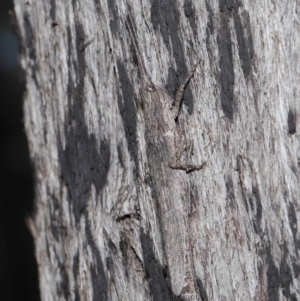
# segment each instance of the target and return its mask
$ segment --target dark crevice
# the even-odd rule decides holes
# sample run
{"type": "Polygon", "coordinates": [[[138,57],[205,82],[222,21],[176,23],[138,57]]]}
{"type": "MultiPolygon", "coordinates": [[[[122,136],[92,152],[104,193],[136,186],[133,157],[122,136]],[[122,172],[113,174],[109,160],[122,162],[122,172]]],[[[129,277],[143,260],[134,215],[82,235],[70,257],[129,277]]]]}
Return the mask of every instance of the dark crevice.
{"type": "MultiPolygon", "coordinates": [[[[169,68],[169,72],[166,89],[172,98],[175,90],[181,85],[183,80],[187,75],[189,71],[186,65],[184,55],[184,44],[191,41],[182,41],[179,26],[179,16],[180,16],[176,2],[172,0],[153,0],[151,7],[151,21],[155,31],[159,31],[167,48],[174,59],[176,64],[176,72],[173,68],[169,68]]],[[[183,104],[187,106],[187,110],[189,114],[192,114],[194,106],[194,102],[191,90],[187,85],[183,98],[183,104]]],[[[192,5],[189,4],[189,1],[185,1],[185,12],[190,19],[190,23],[193,27],[193,10],[192,5]]],[[[196,56],[195,61],[199,59],[196,56]]]]}
{"type": "Polygon", "coordinates": [[[137,133],[137,111],[135,103],[134,89],[129,79],[125,66],[121,60],[117,60],[117,65],[119,76],[120,83],[122,94],[118,94],[118,105],[119,109],[122,119],[126,137],[128,146],[128,149],[131,156],[135,163],[136,172],[139,173],[139,168],[138,170],[139,163],[138,156],[137,133]]]}
{"type": "Polygon", "coordinates": [[[296,133],[296,115],[293,111],[289,110],[288,115],[288,128],[289,134],[293,135],[294,134],[296,133]]]}
{"type": "Polygon", "coordinates": [[[235,78],[233,66],[233,59],[231,37],[231,33],[229,24],[229,20],[228,3],[223,0],[219,0],[220,16],[221,27],[218,33],[217,40],[219,52],[220,59],[219,60],[220,72],[221,98],[221,107],[226,117],[232,120],[234,109],[234,95],[233,91],[235,78]]]}
{"type": "Polygon", "coordinates": [[[92,233],[91,227],[86,213],[85,218],[85,225],[86,223],[85,231],[88,244],[91,250],[93,257],[93,263],[90,264],[90,270],[93,289],[93,301],[108,301],[108,295],[107,291],[108,289],[108,285],[106,277],[104,270],[104,266],[100,252],[99,248],[94,240],[92,233]]]}
{"type": "Polygon", "coordinates": [[[153,242],[151,238],[148,233],[143,232],[143,228],[140,236],[143,254],[144,265],[146,272],[146,276],[149,282],[150,288],[153,298],[153,300],[158,301],[162,301],[175,300],[179,299],[172,293],[169,280],[167,277],[167,272],[163,266],[162,267],[155,257],[154,247],[153,242]]]}

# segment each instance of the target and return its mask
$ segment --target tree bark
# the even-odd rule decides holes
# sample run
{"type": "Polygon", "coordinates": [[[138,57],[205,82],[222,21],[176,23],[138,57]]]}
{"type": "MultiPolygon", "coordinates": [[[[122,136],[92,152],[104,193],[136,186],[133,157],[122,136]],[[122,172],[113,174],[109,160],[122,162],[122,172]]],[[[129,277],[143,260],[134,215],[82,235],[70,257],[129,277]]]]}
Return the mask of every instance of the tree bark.
{"type": "Polygon", "coordinates": [[[25,72],[24,121],[35,174],[35,213],[27,222],[34,237],[42,300],[296,300],[300,299],[300,238],[298,233],[300,196],[299,175],[299,87],[300,7],[297,1],[220,1],[129,0],[125,2],[89,0],[63,1],[14,0],[16,20],[21,48],[20,62],[25,72]],[[201,60],[185,91],[177,123],[189,144],[180,161],[196,164],[207,163],[203,170],[189,173],[168,168],[168,160],[174,155],[144,121],[149,115],[141,101],[142,71],[138,68],[136,51],[127,25],[130,20],[140,54],[152,82],[166,91],[171,98],[197,61],[201,60]],[[148,143],[150,135],[157,144],[148,143]]]}

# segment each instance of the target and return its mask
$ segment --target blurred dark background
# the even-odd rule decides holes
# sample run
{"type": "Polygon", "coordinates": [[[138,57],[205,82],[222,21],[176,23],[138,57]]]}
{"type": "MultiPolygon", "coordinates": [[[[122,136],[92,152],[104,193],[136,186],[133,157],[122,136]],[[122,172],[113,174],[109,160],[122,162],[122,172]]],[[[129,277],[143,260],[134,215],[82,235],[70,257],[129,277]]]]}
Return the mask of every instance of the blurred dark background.
{"type": "Polygon", "coordinates": [[[40,301],[38,286],[37,268],[34,253],[33,241],[25,223],[25,216],[31,216],[33,208],[33,177],[31,169],[26,138],[23,123],[22,98],[25,85],[21,70],[18,65],[18,42],[12,24],[9,12],[14,8],[11,0],[0,0],[0,7],[0,289],[0,301],[26,300],[35,301],[40,301]]]}

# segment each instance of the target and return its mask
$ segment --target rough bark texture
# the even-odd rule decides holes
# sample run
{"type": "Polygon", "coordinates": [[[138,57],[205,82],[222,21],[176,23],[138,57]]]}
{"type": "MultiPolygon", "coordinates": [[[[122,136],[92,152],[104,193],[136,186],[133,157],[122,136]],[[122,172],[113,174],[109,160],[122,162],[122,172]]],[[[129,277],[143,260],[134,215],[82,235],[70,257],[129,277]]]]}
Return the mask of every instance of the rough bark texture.
{"type": "Polygon", "coordinates": [[[300,202],[299,169],[299,97],[300,1],[262,1],[130,0],[126,2],[89,0],[65,1],[14,0],[21,45],[21,63],[25,71],[26,93],[24,101],[25,125],[35,172],[36,209],[34,217],[28,222],[35,239],[42,300],[245,300],[300,300],[300,238],[298,234],[300,202]],[[206,169],[187,174],[183,171],[168,169],[168,160],[172,155],[163,142],[151,144],[155,139],[145,125],[145,118],[149,116],[140,102],[141,73],[126,23],[130,12],[143,61],[153,83],[165,89],[171,96],[197,61],[202,60],[187,88],[177,122],[188,141],[188,148],[181,161],[196,163],[207,162],[206,169]]]}

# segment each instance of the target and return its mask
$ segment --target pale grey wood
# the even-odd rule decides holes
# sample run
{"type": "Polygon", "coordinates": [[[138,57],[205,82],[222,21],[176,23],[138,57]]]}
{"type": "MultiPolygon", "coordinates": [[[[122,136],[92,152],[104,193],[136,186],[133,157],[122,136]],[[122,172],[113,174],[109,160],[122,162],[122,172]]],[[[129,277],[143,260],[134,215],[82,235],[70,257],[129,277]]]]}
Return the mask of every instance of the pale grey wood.
{"type": "Polygon", "coordinates": [[[20,61],[25,73],[24,121],[35,173],[35,214],[28,222],[35,240],[42,300],[296,300],[300,299],[299,222],[300,189],[299,184],[299,46],[300,39],[299,14],[300,8],[297,1],[198,1],[194,0],[176,1],[94,1],[90,0],[64,1],[14,0],[21,50],[20,61]],[[153,83],[166,89],[171,97],[198,60],[202,59],[186,90],[178,121],[189,145],[182,159],[195,165],[207,161],[205,169],[191,173],[167,168],[171,153],[145,142],[145,122],[140,90],[142,84],[132,40],[125,25],[130,10],[144,65],[153,83]]]}

